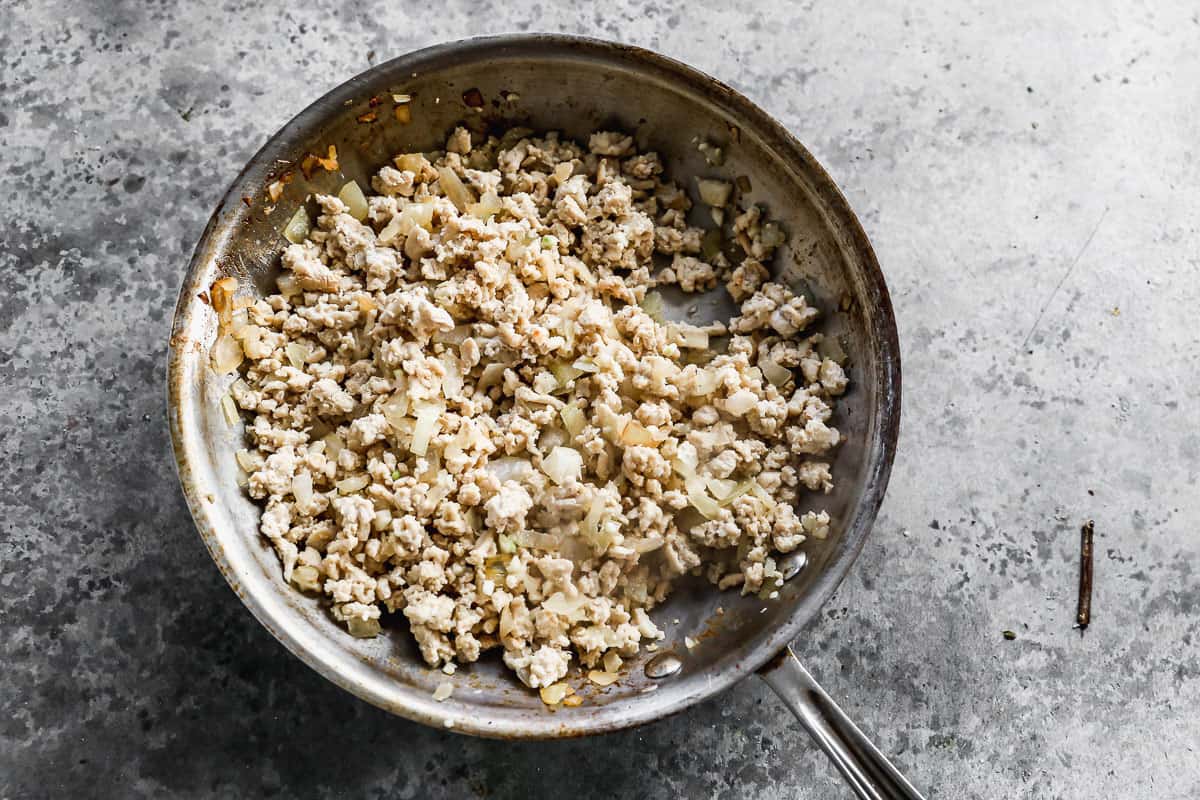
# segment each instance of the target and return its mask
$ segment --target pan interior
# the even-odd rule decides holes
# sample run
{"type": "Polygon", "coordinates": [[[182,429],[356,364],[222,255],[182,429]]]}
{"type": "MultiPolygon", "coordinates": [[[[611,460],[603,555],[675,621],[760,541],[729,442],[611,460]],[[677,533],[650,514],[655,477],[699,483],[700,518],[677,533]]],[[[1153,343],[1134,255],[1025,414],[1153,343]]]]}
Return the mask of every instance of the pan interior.
{"type": "MultiPolygon", "coordinates": [[[[898,416],[898,366],[890,304],[872,252],[844,200],[816,162],[778,126],[725,86],[646,51],[567,37],[532,36],[477,40],[427,50],[389,62],[341,86],[299,115],[265,146],[232,185],[197,250],[182,289],[172,337],[169,409],[181,479],[199,529],[220,568],[256,616],[295,653],[332,680],[369,701],[407,717],[483,735],[521,737],[577,735],[627,727],[670,713],[720,690],[760,665],[796,634],[838,583],[861,546],[886,484],[898,416]],[[353,639],[313,600],[285,586],[274,551],[257,535],[258,508],[237,488],[234,455],[243,433],[225,423],[219,401],[234,376],[217,376],[208,368],[207,351],[215,336],[216,316],[200,296],[217,278],[232,274],[258,294],[272,290],[284,241],[279,233],[295,208],[312,192],[334,192],[351,177],[362,184],[397,152],[439,149],[455,123],[479,128],[518,125],[557,131],[583,141],[595,130],[616,128],[634,134],[641,148],[659,151],[672,177],[745,175],[753,186],[747,199],[765,206],[791,235],[772,265],[776,278],[801,289],[825,312],[819,330],[843,341],[851,384],[833,419],[845,439],[835,458],[833,494],[802,499],[802,507],[827,508],[835,522],[829,539],[804,544],[809,564],[770,601],[720,591],[701,581],[684,582],[653,616],[668,635],[657,651],[671,650],[685,661],[680,674],[656,683],[643,675],[647,652],[627,662],[624,679],[602,691],[573,677],[585,704],[551,712],[493,657],[446,676],[423,665],[401,620],[384,621],[387,634],[372,640],[353,639]],[[271,213],[265,213],[264,188],[310,153],[325,154],[330,144],[337,148],[340,173],[317,170],[307,179],[297,169],[271,213]],[[708,166],[695,144],[698,138],[723,146],[728,157],[721,168],[708,166]],[[411,121],[403,125],[391,113],[393,93],[411,94],[411,121]],[[446,679],[457,687],[451,698],[439,704],[430,695],[446,679]],[[465,104],[476,89],[486,102],[480,111],[465,104]],[[699,642],[688,650],[684,636],[699,642]]],[[[668,317],[729,319],[732,305],[722,289],[702,298],[668,296],[668,317]]]]}

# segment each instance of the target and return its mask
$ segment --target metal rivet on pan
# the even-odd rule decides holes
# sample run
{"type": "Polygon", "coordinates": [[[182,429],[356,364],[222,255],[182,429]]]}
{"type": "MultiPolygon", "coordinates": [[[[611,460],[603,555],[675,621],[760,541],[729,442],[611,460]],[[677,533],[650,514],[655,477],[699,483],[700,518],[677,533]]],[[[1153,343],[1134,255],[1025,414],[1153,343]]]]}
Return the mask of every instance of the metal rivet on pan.
{"type": "Polygon", "coordinates": [[[791,579],[804,569],[808,562],[807,553],[800,551],[792,554],[783,559],[780,566],[784,581],[791,579]]]}
{"type": "Polygon", "coordinates": [[[670,652],[664,652],[650,659],[645,666],[645,674],[652,679],[659,679],[668,677],[680,671],[683,665],[682,659],[670,652]]]}

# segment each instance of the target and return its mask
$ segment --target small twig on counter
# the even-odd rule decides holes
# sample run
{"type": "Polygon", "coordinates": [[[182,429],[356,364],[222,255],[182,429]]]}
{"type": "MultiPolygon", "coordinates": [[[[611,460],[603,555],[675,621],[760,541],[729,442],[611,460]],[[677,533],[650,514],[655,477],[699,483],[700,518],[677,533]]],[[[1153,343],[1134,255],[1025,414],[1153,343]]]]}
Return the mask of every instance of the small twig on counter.
{"type": "Polygon", "coordinates": [[[1092,585],[1093,581],[1093,555],[1094,521],[1089,520],[1081,527],[1081,555],[1079,589],[1077,612],[1077,627],[1082,631],[1087,628],[1090,623],[1092,585]]]}

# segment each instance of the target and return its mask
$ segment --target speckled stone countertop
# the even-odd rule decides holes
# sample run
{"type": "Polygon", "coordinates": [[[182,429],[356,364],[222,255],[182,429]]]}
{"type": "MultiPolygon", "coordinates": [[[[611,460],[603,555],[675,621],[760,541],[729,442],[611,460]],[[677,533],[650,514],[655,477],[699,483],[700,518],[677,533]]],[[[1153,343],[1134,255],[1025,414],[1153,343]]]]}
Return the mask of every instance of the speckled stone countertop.
{"type": "Polygon", "coordinates": [[[840,182],[875,243],[897,305],[905,368],[905,417],[894,477],[873,541],[797,649],[831,693],[932,798],[1194,798],[1200,796],[1200,535],[1200,232],[1199,20],[1193,3],[898,2],[874,4],[615,1],[602,7],[544,2],[310,3],[64,3],[0,1],[0,46],[0,386],[0,797],[331,797],[848,798],[841,782],[761,682],[749,680],[719,699],[647,728],[580,742],[516,744],[469,739],[397,720],[335,688],[287,653],[247,613],[208,559],[177,489],[163,413],[167,329],[184,267],[212,207],[238,169],[267,136],[316,96],[376,61],[437,41],[499,31],[559,30],[627,40],[687,61],[738,87],[795,131],[840,182]],[[1079,523],[1091,516],[1098,526],[1093,626],[1073,631],[1079,523]]]}

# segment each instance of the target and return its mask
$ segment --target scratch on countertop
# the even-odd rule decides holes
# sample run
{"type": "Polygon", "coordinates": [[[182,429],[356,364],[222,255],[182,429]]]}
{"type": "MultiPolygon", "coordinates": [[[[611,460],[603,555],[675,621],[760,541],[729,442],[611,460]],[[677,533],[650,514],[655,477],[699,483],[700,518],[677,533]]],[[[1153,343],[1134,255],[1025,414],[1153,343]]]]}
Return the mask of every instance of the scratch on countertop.
{"type": "Polygon", "coordinates": [[[1107,205],[1080,249],[1044,303],[1033,325],[1028,332],[1022,343],[1021,349],[1024,350],[1033,334],[1040,324],[1050,304],[1071,274],[1090,245],[1109,211],[1109,207],[1107,205]]]}

